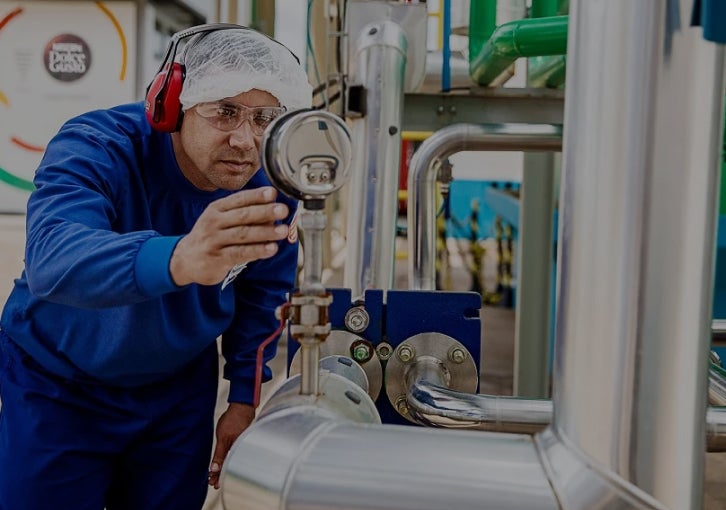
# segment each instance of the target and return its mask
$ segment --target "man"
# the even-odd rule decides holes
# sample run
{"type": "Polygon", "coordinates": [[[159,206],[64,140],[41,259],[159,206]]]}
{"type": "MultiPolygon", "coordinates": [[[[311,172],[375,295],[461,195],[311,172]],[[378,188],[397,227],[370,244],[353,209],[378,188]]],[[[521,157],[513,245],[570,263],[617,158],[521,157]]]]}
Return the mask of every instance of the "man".
{"type": "MultiPolygon", "coordinates": [[[[303,70],[288,48],[245,27],[205,26],[188,37],[179,64],[167,65],[153,83],[146,104],[138,103],[87,113],[67,122],[48,146],[35,177],[35,189],[28,202],[25,268],[5,305],[0,323],[0,510],[201,509],[208,484],[218,487],[220,469],[231,444],[252,421],[256,349],[279,325],[274,313],[293,285],[298,251],[290,225],[296,204],[275,192],[260,169],[260,140],[266,126],[283,111],[311,106],[311,89],[303,70]],[[212,455],[218,360],[216,339],[221,335],[225,377],[230,380],[229,406],[216,425],[216,447],[212,455]],[[179,120],[169,134],[157,117],[179,114],[179,120]],[[178,84],[182,87],[179,99],[167,97],[178,84]],[[163,96],[163,111],[156,111],[155,100],[163,96]],[[178,71],[175,85],[165,74],[178,71]]],[[[274,343],[265,352],[266,362],[274,355],[274,343]]],[[[175,37],[170,63],[181,40],[175,37]]]]}

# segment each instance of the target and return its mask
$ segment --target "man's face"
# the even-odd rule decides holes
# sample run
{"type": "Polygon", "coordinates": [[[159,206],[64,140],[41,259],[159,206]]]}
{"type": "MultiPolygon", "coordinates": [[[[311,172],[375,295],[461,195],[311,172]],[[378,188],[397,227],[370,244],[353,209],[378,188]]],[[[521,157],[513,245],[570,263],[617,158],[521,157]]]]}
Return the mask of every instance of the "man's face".
{"type": "MultiPolygon", "coordinates": [[[[219,189],[232,190],[241,189],[260,167],[260,157],[259,153],[262,135],[252,124],[253,120],[245,108],[266,107],[278,107],[279,103],[273,95],[265,91],[254,89],[216,103],[219,110],[207,104],[194,106],[185,112],[180,132],[171,134],[175,155],[182,172],[191,183],[201,190],[212,191],[219,189]],[[237,127],[230,130],[229,126],[219,128],[217,110],[220,116],[240,111],[245,120],[237,127]]],[[[265,109],[259,112],[266,113],[265,109]]]]}

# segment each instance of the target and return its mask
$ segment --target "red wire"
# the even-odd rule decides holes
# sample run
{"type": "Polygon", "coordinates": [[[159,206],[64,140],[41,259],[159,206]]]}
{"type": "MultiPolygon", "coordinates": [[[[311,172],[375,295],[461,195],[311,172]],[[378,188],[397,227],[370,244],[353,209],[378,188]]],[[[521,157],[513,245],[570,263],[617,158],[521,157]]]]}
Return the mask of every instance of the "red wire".
{"type": "Polygon", "coordinates": [[[263,356],[265,347],[274,340],[277,336],[281,334],[285,326],[287,311],[290,305],[289,303],[284,303],[280,308],[280,323],[277,329],[258,346],[256,358],[255,378],[254,397],[254,401],[253,403],[255,410],[259,405],[262,381],[262,374],[264,363],[263,356]]]}

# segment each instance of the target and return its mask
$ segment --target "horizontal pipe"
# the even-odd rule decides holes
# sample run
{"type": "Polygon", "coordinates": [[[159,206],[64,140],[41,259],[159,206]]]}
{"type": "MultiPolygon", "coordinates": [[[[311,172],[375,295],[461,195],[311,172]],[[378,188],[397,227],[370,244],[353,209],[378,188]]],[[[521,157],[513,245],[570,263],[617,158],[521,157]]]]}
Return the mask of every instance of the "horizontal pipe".
{"type": "Polygon", "coordinates": [[[408,244],[409,260],[408,264],[409,288],[420,290],[435,290],[436,218],[437,209],[435,192],[437,172],[443,161],[452,154],[462,151],[520,151],[553,152],[562,151],[562,131],[560,127],[548,125],[493,124],[489,125],[455,124],[438,130],[423,142],[411,160],[408,179],[408,244]]]}
{"type": "Polygon", "coordinates": [[[479,394],[463,394],[422,380],[410,386],[407,396],[410,415],[418,423],[425,426],[448,428],[466,428],[496,432],[503,432],[533,434],[543,430],[552,420],[552,401],[544,399],[527,399],[479,394]]]}
{"type": "Polygon", "coordinates": [[[485,86],[490,85],[510,66],[519,58],[552,55],[565,55],[567,46],[568,16],[555,16],[543,18],[524,19],[502,24],[496,29],[487,43],[483,45],[478,53],[470,55],[470,76],[477,84],[485,86]]]}
{"type": "Polygon", "coordinates": [[[225,509],[252,508],[256,510],[435,510],[446,508],[461,510],[480,510],[484,501],[488,507],[503,510],[539,509],[544,510],[559,509],[532,439],[528,436],[419,428],[399,425],[375,425],[346,422],[301,408],[268,415],[253,423],[234,445],[222,486],[225,509]]]}
{"type": "MultiPolygon", "coordinates": [[[[479,394],[469,394],[447,388],[445,375],[437,364],[416,362],[408,372],[406,397],[408,405],[409,416],[417,423],[424,426],[444,428],[463,428],[488,431],[527,434],[534,434],[540,432],[552,422],[553,402],[547,399],[535,399],[479,394]]],[[[706,415],[707,439],[707,452],[726,452],[726,408],[723,403],[724,377],[726,372],[712,364],[709,374],[709,397],[714,390],[719,399],[710,399],[711,404],[706,415]]]]}

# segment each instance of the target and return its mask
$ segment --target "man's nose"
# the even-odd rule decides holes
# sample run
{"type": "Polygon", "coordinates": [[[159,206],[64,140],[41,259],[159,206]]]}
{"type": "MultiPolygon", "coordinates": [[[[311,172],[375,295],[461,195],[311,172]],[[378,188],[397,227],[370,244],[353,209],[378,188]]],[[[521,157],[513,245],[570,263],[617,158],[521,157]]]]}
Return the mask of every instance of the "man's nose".
{"type": "Polygon", "coordinates": [[[256,141],[249,122],[249,119],[245,119],[241,126],[230,132],[229,144],[233,147],[245,150],[249,150],[256,147],[256,141]]]}

